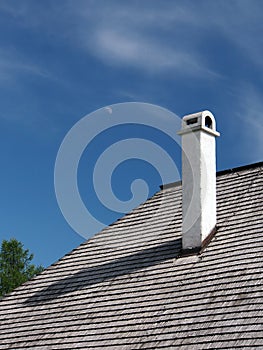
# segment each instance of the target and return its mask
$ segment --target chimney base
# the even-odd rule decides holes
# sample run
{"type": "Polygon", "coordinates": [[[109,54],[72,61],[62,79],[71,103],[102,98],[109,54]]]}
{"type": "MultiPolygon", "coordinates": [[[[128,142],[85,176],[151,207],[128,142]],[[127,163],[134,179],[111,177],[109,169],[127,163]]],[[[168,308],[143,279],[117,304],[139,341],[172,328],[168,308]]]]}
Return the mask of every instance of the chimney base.
{"type": "Polygon", "coordinates": [[[202,243],[202,244],[200,247],[184,249],[182,248],[177,258],[181,258],[190,256],[195,255],[200,255],[208,245],[211,241],[215,235],[218,229],[218,228],[216,225],[214,228],[202,243]]]}

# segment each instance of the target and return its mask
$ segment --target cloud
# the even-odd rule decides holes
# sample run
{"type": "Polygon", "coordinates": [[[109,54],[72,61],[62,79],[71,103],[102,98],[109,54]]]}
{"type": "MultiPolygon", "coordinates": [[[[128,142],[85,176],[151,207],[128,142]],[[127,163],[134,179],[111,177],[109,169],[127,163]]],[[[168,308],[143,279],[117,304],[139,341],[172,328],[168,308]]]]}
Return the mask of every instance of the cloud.
{"type": "Polygon", "coordinates": [[[260,34],[263,30],[262,14],[263,8],[263,3],[259,0],[253,0],[249,1],[243,0],[234,0],[230,1],[225,1],[221,3],[215,2],[210,2],[208,9],[212,16],[209,16],[209,21],[208,23],[210,28],[212,27],[222,33],[227,39],[231,41],[234,46],[240,48],[242,52],[242,55],[254,63],[258,65],[262,66],[262,55],[263,53],[262,38],[260,34]]]}
{"type": "Polygon", "coordinates": [[[262,93],[257,89],[253,86],[247,84],[237,89],[239,102],[236,114],[239,120],[242,121],[243,128],[239,128],[245,135],[246,143],[249,147],[248,146],[249,151],[248,158],[252,158],[252,161],[262,161],[263,147],[263,108],[262,93]]]}
{"type": "Polygon", "coordinates": [[[232,42],[233,48],[240,48],[243,56],[257,64],[261,65],[263,52],[260,34],[263,26],[260,16],[263,8],[262,2],[255,0],[248,1],[232,0],[222,2],[202,1],[167,2],[159,1],[144,2],[100,1],[67,0],[58,6],[52,0],[47,6],[31,1],[25,3],[1,1],[0,9],[11,16],[15,17],[21,25],[34,28],[38,27],[49,33],[62,43],[71,46],[70,49],[80,50],[88,55],[94,56],[106,65],[125,67],[132,67],[146,73],[171,75],[173,79],[176,74],[185,74],[193,76],[218,79],[222,77],[223,68],[215,67],[213,52],[206,49],[216,42],[219,34],[228,41],[232,42]]]}
{"type": "Polygon", "coordinates": [[[94,54],[106,64],[121,65],[130,66],[152,72],[163,71],[183,70],[184,72],[193,74],[210,73],[199,61],[197,57],[188,53],[168,47],[157,42],[154,42],[149,38],[140,37],[130,32],[125,34],[120,31],[115,31],[102,29],[98,29],[92,41],[92,47],[89,47],[90,52],[94,54]]]}
{"type": "Polygon", "coordinates": [[[205,76],[206,78],[219,77],[219,74],[213,71],[209,66],[207,61],[203,56],[201,52],[197,50],[195,46],[191,47],[191,43],[181,37],[180,31],[182,31],[181,26],[185,26],[184,32],[189,34],[194,25],[200,27],[198,19],[194,20],[194,14],[185,7],[165,6],[161,2],[156,6],[154,1],[151,5],[143,3],[139,6],[118,2],[112,2],[110,8],[106,5],[104,6],[99,2],[91,7],[84,3],[80,2],[81,6],[70,8],[77,19],[75,22],[75,29],[72,33],[73,42],[90,54],[95,56],[106,64],[122,67],[130,67],[137,68],[147,73],[166,73],[185,74],[195,76],[205,76]],[[189,30],[189,24],[191,24],[190,31],[189,30]]]}
{"type": "Polygon", "coordinates": [[[4,91],[12,90],[17,91],[22,88],[26,92],[25,85],[26,83],[31,81],[32,77],[38,80],[43,79],[57,83],[58,79],[47,69],[36,63],[32,62],[29,58],[21,59],[21,55],[18,53],[15,54],[13,53],[9,55],[6,51],[3,56],[0,49],[0,77],[1,75],[0,85],[4,91]]]}
{"type": "Polygon", "coordinates": [[[102,1],[88,3],[81,1],[75,6],[76,2],[68,2],[68,9],[75,16],[74,29],[72,33],[73,42],[90,54],[95,56],[106,64],[137,68],[143,71],[153,73],[179,73],[208,78],[221,78],[222,67],[215,68],[213,52],[206,50],[212,45],[216,45],[219,35],[233,45],[233,50],[237,49],[241,50],[244,57],[254,62],[261,63],[262,51],[261,37],[257,33],[262,32],[263,26],[259,16],[263,9],[262,3],[255,0],[250,2],[230,0],[222,2],[201,1],[197,3],[193,1],[177,2],[171,2],[167,3],[160,1],[133,3],[114,1],[110,3],[102,1]]]}
{"type": "Polygon", "coordinates": [[[48,71],[42,68],[38,65],[28,61],[28,59],[22,60],[19,53],[13,54],[15,53],[10,53],[5,50],[4,52],[0,49],[0,71],[1,79],[6,81],[7,80],[12,80],[17,79],[18,75],[24,74],[28,75],[35,75],[39,77],[46,78],[52,78],[48,71]]]}

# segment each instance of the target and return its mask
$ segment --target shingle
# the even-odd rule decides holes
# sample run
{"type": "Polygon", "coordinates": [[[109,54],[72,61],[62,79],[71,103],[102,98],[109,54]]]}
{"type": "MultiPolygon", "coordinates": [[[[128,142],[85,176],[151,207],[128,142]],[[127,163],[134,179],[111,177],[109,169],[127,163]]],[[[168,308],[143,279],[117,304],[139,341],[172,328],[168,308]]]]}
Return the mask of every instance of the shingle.
{"type": "Polygon", "coordinates": [[[0,349],[32,349],[37,350],[52,349],[101,349],[120,350],[143,349],[259,349],[263,347],[262,269],[263,261],[263,190],[262,163],[217,174],[218,229],[216,235],[200,256],[178,258],[181,247],[181,186],[178,182],[174,187],[165,187],[146,202],[74,250],[31,281],[26,283],[0,301],[0,349]],[[160,209],[161,200],[166,204],[160,209]]]}

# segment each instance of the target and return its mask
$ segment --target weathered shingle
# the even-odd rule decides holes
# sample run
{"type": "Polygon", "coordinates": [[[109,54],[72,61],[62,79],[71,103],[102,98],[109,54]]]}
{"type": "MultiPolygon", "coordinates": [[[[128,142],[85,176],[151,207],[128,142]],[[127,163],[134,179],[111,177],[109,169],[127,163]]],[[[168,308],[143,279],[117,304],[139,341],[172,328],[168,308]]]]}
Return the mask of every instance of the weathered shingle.
{"type": "Polygon", "coordinates": [[[145,203],[74,250],[34,279],[26,283],[0,301],[0,349],[33,349],[37,350],[52,349],[177,349],[263,349],[262,273],[263,251],[263,163],[219,173],[217,177],[218,229],[214,238],[200,255],[178,258],[181,247],[181,185],[177,184],[163,189],[145,203]]]}

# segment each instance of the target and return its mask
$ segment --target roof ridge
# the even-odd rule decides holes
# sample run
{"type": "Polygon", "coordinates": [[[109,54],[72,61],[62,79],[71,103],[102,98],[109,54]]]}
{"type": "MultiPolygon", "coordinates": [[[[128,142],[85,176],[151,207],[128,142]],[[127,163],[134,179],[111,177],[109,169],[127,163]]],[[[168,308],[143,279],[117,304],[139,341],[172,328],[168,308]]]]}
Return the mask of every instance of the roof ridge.
{"type": "MultiPolygon", "coordinates": [[[[259,162],[253,163],[252,164],[244,165],[233,168],[217,171],[216,175],[217,177],[223,175],[230,173],[232,173],[254,168],[263,167],[263,161],[259,162]]],[[[163,184],[159,186],[161,190],[169,189],[170,188],[179,186],[183,183],[182,182],[181,180],[178,181],[166,184],[163,184]]]]}
{"type": "Polygon", "coordinates": [[[259,162],[253,163],[252,164],[244,165],[233,168],[217,171],[217,176],[220,176],[228,173],[241,171],[245,170],[250,169],[261,167],[263,167],[263,161],[259,162]]]}

